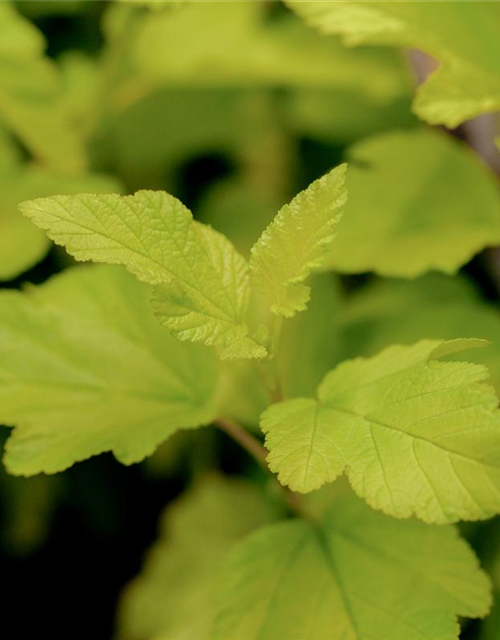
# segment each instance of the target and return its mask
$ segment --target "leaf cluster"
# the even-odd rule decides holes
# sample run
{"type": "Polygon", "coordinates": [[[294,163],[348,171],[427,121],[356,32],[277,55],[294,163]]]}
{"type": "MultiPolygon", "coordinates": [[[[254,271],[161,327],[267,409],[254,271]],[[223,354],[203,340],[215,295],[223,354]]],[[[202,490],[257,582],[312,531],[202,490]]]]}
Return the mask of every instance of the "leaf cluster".
{"type": "MultiPolygon", "coordinates": [[[[500,363],[497,304],[483,298],[462,269],[477,255],[500,243],[500,195],[495,175],[469,146],[470,118],[500,109],[499,9],[495,3],[289,2],[275,10],[265,3],[113,2],[102,13],[103,42],[97,57],[80,50],[49,57],[41,32],[27,16],[39,9],[0,4],[0,200],[0,280],[20,278],[50,251],[58,264],[44,284],[0,290],[0,422],[11,428],[3,458],[8,473],[18,476],[59,473],[88,458],[108,452],[126,466],[147,459],[161,468],[177,445],[189,451],[202,427],[216,426],[242,444],[264,469],[249,467],[237,478],[204,467],[181,497],[164,510],[158,536],[138,577],[123,591],[116,631],[122,640],[457,640],[462,618],[485,618],[498,587],[496,560],[491,560],[493,584],[455,523],[490,519],[500,513],[500,363]],[[189,162],[216,151],[232,166],[217,180],[190,180],[189,162]],[[430,75],[414,91],[406,49],[419,49],[430,75]],[[463,126],[465,141],[429,125],[463,126]],[[304,139],[312,146],[315,164],[308,162],[304,139]]],[[[497,609],[482,629],[484,640],[494,639],[497,609]]]]}

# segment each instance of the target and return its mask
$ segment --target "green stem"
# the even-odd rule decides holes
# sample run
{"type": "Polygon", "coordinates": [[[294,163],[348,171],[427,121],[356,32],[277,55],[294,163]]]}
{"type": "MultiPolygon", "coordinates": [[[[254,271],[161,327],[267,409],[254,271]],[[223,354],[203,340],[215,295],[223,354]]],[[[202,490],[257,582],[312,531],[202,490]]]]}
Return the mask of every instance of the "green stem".
{"type": "MultiPolygon", "coordinates": [[[[268,452],[258,439],[233,421],[225,419],[219,419],[214,421],[214,425],[224,432],[241,445],[256,461],[265,471],[275,477],[270,470],[266,460],[268,452]]],[[[283,498],[291,512],[303,519],[314,520],[303,506],[300,496],[277,482],[283,498]]]]}
{"type": "Polygon", "coordinates": [[[282,401],[283,397],[276,362],[276,356],[278,351],[283,321],[283,316],[274,316],[273,323],[271,330],[271,341],[269,347],[269,355],[264,361],[254,360],[258,370],[259,374],[272,402],[274,403],[282,401]]]}
{"type": "Polygon", "coordinates": [[[247,431],[237,424],[227,419],[217,419],[214,424],[242,446],[256,461],[264,470],[269,471],[266,459],[268,453],[264,446],[260,443],[258,439],[253,436],[247,431]]]}

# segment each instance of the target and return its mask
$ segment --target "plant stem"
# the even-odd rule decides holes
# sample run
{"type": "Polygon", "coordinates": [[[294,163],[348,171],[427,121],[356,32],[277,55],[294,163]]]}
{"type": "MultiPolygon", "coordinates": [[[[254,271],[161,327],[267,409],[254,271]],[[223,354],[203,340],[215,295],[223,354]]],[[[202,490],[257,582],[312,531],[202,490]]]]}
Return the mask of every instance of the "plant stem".
{"type": "MultiPolygon", "coordinates": [[[[225,419],[217,419],[213,424],[241,445],[257,462],[267,473],[271,473],[266,460],[268,452],[259,440],[235,422],[225,419]]],[[[309,520],[313,519],[304,508],[299,495],[284,487],[278,482],[282,497],[291,511],[297,516],[309,520]]]]}
{"type": "Polygon", "coordinates": [[[271,338],[268,357],[264,361],[254,360],[266,389],[272,402],[275,403],[282,401],[283,397],[277,368],[276,357],[279,345],[283,320],[283,316],[274,316],[271,331],[271,338]]]}
{"type": "Polygon", "coordinates": [[[217,427],[223,431],[242,446],[257,462],[264,470],[269,471],[269,469],[266,461],[267,451],[264,446],[260,443],[258,439],[253,436],[239,425],[227,419],[219,419],[214,422],[217,427]]]}

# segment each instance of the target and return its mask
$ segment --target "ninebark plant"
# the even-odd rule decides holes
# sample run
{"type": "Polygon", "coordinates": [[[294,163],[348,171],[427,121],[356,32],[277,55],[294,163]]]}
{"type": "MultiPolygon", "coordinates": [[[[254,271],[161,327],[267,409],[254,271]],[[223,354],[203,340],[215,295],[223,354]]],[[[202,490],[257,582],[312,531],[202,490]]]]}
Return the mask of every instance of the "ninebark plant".
{"type": "MultiPolygon", "coordinates": [[[[453,273],[481,248],[500,241],[499,191],[493,177],[462,145],[444,133],[425,129],[382,134],[349,149],[350,166],[338,165],[282,207],[245,258],[224,234],[198,221],[178,199],[162,191],[139,190],[133,195],[87,193],[30,199],[19,206],[25,217],[77,260],[100,264],[73,267],[26,292],[4,291],[0,296],[0,421],[14,427],[6,445],[5,464],[12,474],[57,473],[93,455],[111,451],[122,464],[140,463],[176,431],[214,425],[245,448],[264,470],[252,480],[212,475],[194,486],[166,515],[165,530],[142,576],[123,597],[120,634],[133,640],[412,640],[453,640],[459,637],[458,618],[486,616],[492,601],[490,581],[454,523],[489,518],[500,512],[500,412],[487,367],[474,363],[474,349],[491,348],[473,332],[438,340],[439,329],[418,341],[399,339],[368,357],[347,358],[325,368],[320,343],[333,324],[324,272],[358,273],[372,270],[386,276],[415,277],[431,269],[453,273]],[[312,316],[315,305],[329,311],[310,323],[298,319],[312,316]],[[440,173],[453,167],[454,185],[441,181],[440,173]],[[308,351],[315,330],[322,340],[308,351]]],[[[488,8],[475,9],[472,2],[450,14],[450,3],[289,2],[289,6],[320,32],[341,34],[349,44],[370,43],[423,48],[442,62],[440,70],[419,90],[415,112],[431,124],[455,125],[499,105],[498,41],[492,35],[488,8]],[[470,48],[459,37],[470,20],[484,31],[484,47],[470,48]]],[[[363,318],[363,309],[353,310],[353,326],[363,318]]],[[[426,327],[425,313],[416,321],[426,327]]]]}

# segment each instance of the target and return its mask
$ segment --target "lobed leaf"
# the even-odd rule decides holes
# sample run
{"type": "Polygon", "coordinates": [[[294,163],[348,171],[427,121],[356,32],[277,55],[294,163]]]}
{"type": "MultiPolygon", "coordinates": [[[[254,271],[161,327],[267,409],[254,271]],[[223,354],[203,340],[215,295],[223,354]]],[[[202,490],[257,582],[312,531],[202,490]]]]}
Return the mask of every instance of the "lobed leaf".
{"type": "Polygon", "coordinates": [[[154,291],[153,308],[158,319],[179,339],[220,347],[222,357],[265,357],[265,349],[247,336],[248,332],[245,317],[249,302],[250,288],[247,264],[226,238],[209,227],[193,222],[192,213],[178,200],[165,192],[140,191],[131,196],[81,194],[77,196],[59,196],[31,201],[20,205],[21,211],[48,234],[56,243],[64,245],[77,260],[91,260],[113,264],[123,264],[141,280],[157,285],[154,291]]]}
{"type": "Polygon", "coordinates": [[[0,177],[3,187],[0,191],[0,280],[10,280],[30,268],[45,256],[51,245],[45,233],[20,214],[17,208],[19,202],[27,198],[49,195],[59,190],[63,190],[67,193],[77,193],[86,189],[98,192],[116,191],[121,187],[116,181],[108,176],[90,173],[79,176],[69,176],[31,166],[26,167],[17,163],[0,170],[0,177]]]}
{"type": "Polygon", "coordinates": [[[339,638],[352,640],[458,640],[459,631],[456,616],[483,617],[491,604],[490,586],[487,576],[480,570],[473,552],[452,527],[427,526],[414,520],[401,522],[371,511],[351,495],[334,505],[318,524],[295,520],[269,525],[250,535],[234,549],[225,570],[213,640],[311,640],[339,638]]]}
{"type": "Polygon", "coordinates": [[[209,423],[216,414],[214,397],[217,383],[217,368],[212,353],[199,347],[182,344],[170,336],[155,321],[149,306],[150,288],[136,280],[121,268],[102,266],[74,268],[27,293],[8,291],[0,292],[0,422],[16,426],[6,445],[5,463],[11,474],[22,475],[62,471],[76,462],[112,450],[117,459],[126,464],[140,461],[176,430],[209,423]]]}
{"type": "Polygon", "coordinates": [[[441,357],[485,342],[470,340],[435,341],[425,340],[411,346],[392,346],[370,359],[359,358],[343,362],[326,375],[318,390],[318,400],[299,398],[271,406],[262,416],[261,424],[269,451],[268,462],[282,483],[299,492],[312,491],[346,473],[355,491],[373,507],[399,518],[415,515],[426,522],[440,523],[487,518],[500,512],[500,414],[494,389],[482,383],[489,375],[484,366],[459,362],[437,361],[441,357]]]}
{"type": "Polygon", "coordinates": [[[267,228],[252,249],[250,267],[254,285],[268,300],[274,314],[289,317],[293,316],[296,312],[305,310],[310,296],[310,288],[301,283],[313,272],[322,267],[335,236],[342,209],[347,199],[345,186],[346,164],[338,167],[314,182],[280,210],[273,221],[267,228]]]}
{"type": "Polygon", "coordinates": [[[254,529],[274,520],[278,514],[259,488],[246,480],[213,475],[205,477],[163,513],[159,538],[149,551],[142,571],[127,587],[121,599],[118,618],[119,640],[150,640],[184,638],[208,640],[213,623],[219,573],[231,547],[241,538],[254,529]]]}

